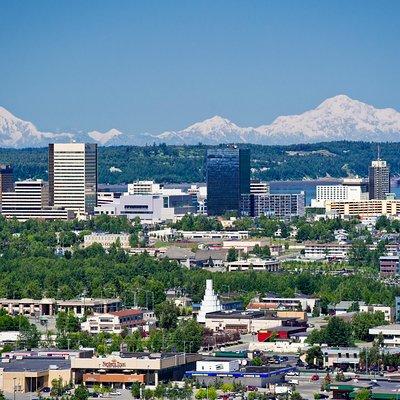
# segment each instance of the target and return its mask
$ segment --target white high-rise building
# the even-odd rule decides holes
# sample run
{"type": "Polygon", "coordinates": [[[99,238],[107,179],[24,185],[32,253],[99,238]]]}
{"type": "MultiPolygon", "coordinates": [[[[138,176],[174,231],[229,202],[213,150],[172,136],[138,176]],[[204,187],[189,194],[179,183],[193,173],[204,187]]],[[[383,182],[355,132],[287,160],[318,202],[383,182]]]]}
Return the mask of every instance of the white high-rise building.
{"type": "Polygon", "coordinates": [[[93,213],[97,200],[97,144],[74,143],[62,144],[57,143],[55,144],[49,144],[49,200],[51,206],[62,207],[80,214],[93,213]]]}
{"type": "Polygon", "coordinates": [[[213,282],[211,278],[206,281],[206,288],[204,297],[201,303],[201,307],[197,316],[197,321],[200,323],[206,323],[205,317],[207,313],[214,312],[222,310],[222,306],[217,294],[213,291],[213,282]]]}
{"type": "Polygon", "coordinates": [[[316,185],[316,198],[311,200],[311,207],[325,207],[326,201],[355,201],[355,202],[369,199],[368,198],[367,184],[360,178],[344,178],[342,184],[336,185],[316,185]]]}
{"type": "Polygon", "coordinates": [[[38,180],[25,180],[15,182],[15,186],[13,191],[3,193],[1,214],[8,218],[15,218],[20,221],[25,221],[32,218],[37,219],[44,219],[48,220],[57,219],[72,219],[74,215],[74,212],[62,209],[52,208],[49,207],[49,192],[48,183],[40,179],[38,180]]]}
{"type": "Polygon", "coordinates": [[[270,192],[270,186],[268,182],[264,182],[259,180],[251,180],[250,183],[250,194],[269,194],[270,192]]]}
{"type": "Polygon", "coordinates": [[[161,193],[162,189],[162,185],[158,184],[153,181],[136,181],[128,185],[128,194],[131,195],[144,195],[157,194],[161,193]]]}

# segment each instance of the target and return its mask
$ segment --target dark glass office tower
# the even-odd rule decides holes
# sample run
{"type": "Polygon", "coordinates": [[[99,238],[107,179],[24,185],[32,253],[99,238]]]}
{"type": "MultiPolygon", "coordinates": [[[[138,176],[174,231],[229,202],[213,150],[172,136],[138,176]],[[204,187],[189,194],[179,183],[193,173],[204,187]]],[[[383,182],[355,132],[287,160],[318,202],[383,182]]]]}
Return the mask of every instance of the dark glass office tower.
{"type": "Polygon", "coordinates": [[[369,168],[369,199],[378,199],[380,200],[385,199],[387,194],[390,193],[390,171],[389,167],[385,161],[379,159],[373,162],[369,168]]]}
{"type": "Polygon", "coordinates": [[[250,193],[250,151],[247,149],[239,149],[232,146],[230,147],[224,147],[208,149],[206,159],[207,191],[207,205],[208,215],[213,216],[222,215],[228,212],[233,211],[239,213],[240,209],[240,205],[241,195],[250,193]]]}

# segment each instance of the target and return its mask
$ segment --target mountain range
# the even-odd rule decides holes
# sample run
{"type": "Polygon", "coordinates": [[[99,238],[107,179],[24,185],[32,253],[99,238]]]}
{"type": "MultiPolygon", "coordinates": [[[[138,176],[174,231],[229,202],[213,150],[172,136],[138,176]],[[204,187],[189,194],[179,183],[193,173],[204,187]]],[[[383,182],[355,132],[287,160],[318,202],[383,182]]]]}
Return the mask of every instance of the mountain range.
{"type": "Polygon", "coordinates": [[[257,127],[241,127],[227,119],[220,116],[216,116],[194,124],[184,129],[176,131],[168,131],[156,134],[144,133],[124,133],[116,129],[111,129],[105,132],[96,131],[84,132],[45,132],[38,130],[32,122],[22,120],[4,108],[0,107],[0,147],[22,148],[27,147],[43,147],[50,143],[77,141],[96,142],[101,145],[142,145],[155,143],[178,144],[193,144],[248,143],[269,145],[280,144],[312,143],[342,140],[359,141],[383,141],[400,142],[400,112],[391,108],[379,109],[367,104],[344,95],[338,95],[324,101],[316,108],[297,115],[280,116],[271,123],[257,127]]]}

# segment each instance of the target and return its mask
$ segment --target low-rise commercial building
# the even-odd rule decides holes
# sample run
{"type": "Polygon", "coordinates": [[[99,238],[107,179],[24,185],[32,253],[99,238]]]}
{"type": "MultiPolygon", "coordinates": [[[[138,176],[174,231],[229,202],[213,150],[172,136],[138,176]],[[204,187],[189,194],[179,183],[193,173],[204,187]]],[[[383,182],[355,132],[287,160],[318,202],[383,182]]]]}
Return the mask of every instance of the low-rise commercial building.
{"type": "Polygon", "coordinates": [[[259,342],[264,342],[272,339],[277,340],[287,340],[291,339],[292,335],[306,332],[307,328],[306,326],[276,326],[268,329],[260,330],[257,334],[257,338],[259,342]]]}
{"type": "Polygon", "coordinates": [[[234,271],[249,271],[247,270],[270,272],[276,272],[280,271],[281,267],[279,261],[274,259],[266,260],[258,258],[250,258],[246,260],[240,260],[227,263],[227,270],[231,272],[234,271]]]}
{"type": "Polygon", "coordinates": [[[400,200],[387,199],[389,200],[374,200],[352,201],[326,201],[325,205],[327,214],[334,214],[341,216],[358,216],[362,218],[385,215],[386,216],[396,216],[400,214],[400,200]]]}
{"type": "Polygon", "coordinates": [[[93,351],[44,350],[29,352],[15,352],[4,354],[0,364],[0,390],[9,395],[13,393],[31,393],[36,392],[44,387],[51,387],[53,379],[62,379],[63,383],[83,384],[90,387],[96,384],[116,389],[129,387],[133,382],[139,382],[149,385],[156,385],[162,381],[181,381],[186,372],[195,368],[195,363],[201,359],[201,355],[185,353],[130,353],[122,352],[114,353],[105,357],[97,357],[93,355],[93,351]]]}
{"type": "Polygon", "coordinates": [[[323,354],[323,366],[326,368],[332,368],[348,366],[354,368],[358,366],[360,362],[360,353],[361,349],[356,347],[340,347],[336,348],[330,347],[322,348],[323,354]]]}
{"type": "Polygon", "coordinates": [[[265,330],[271,328],[284,325],[286,326],[297,325],[297,320],[294,318],[279,318],[274,315],[267,315],[263,312],[257,311],[244,311],[226,310],[220,311],[205,313],[205,327],[213,331],[230,330],[234,330],[243,333],[255,333],[261,330],[265,330]]]}
{"type": "Polygon", "coordinates": [[[390,325],[385,325],[372,328],[369,329],[369,334],[375,336],[382,335],[384,339],[383,340],[384,345],[388,347],[400,347],[400,324],[392,324],[390,325]]]}
{"type": "Polygon", "coordinates": [[[121,309],[122,304],[120,299],[106,299],[84,298],[68,300],[58,300],[51,298],[44,298],[40,300],[32,299],[4,299],[0,299],[0,309],[4,309],[8,314],[13,315],[49,316],[55,315],[58,311],[73,312],[76,316],[81,316],[93,313],[106,313],[110,311],[117,311],[121,309]]]}
{"type": "Polygon", "coordinates": [[[241,367],[239,360],[216,360],[211,360],[200,361],[196,365],[196,370],[190,371],[186,373],[187,377],[196,379],[196,381],[203,385],[208,386],[213,384],[217,379],[224,383],[240,383],[244,386],[249,386],[253,387],[264,388],[271,384],[283,382],[285,374],[294,371],[296,367],[276,367],[272,366],[264,367],[253,367],[251,366],[241,367]]]}
{"type": "Polygon", "coordinates": [[[51,387],[51,383],[53,379],[62,379],[65,385],[70,382],[72,377],[71,372],[71,360],[63,357],[21,357],[12,359],[6,358],[0,362],[0,386],[2,391],[6,393],[22,393],[35,392],[45,387],[51,387]]]}
{"type": "Polygon", "coordinates": [[[144,323],[143,314],[142,310],[134,309],[124,310],[102,314],[96,314],[88,316],[86,320],[81,323],[81,330],[93,334],[97,334],[102,332],[119,334],[126,330],[130,331],[143,325],[144,323]]]}
{"type": "Polygon", "coordinates": [[[193,200],[191,195],[181,191],[177,191],[172,193],[136,195],[125,193],[119,198],[114,200],[112,203],[105,204],[95,207],[95,215],[125,216],[130,219],[140,218],[143,223],[153,224],[168,221],[175,221],[188,213],[196,213],[196,205],[193,204],[193,200]]]}
{"type": "Polygon", "coordinates": [[[363,304],[365,305],[360,305],[359,310],[361,312],[366,312],[370,313],[381,312],[383,313],[385,317],[385,321],[389,322],[389,323],[394,321],[395,315],[395,311],[393,307],[386,306],[382,305],[367,305],[363,304]]]}
{"type": "Polygon", "coordinates": [[[101,244],[103,248],[108,249],[113,244],[119,243],[120,246],[125,249],[130,249],[130,234],[124,233],[116,234],[95,232],[84,236],[84,242],[83,244],[85,248],[90,246],[96,243],[101,244]]]}
{"type": "Polygon", "coordinates": [[[200,360],[201,356],[197,354],[189,353],[125,353],[123,352],[104,357],[80,358],[71,359],[71,366],[73,378],[75,383],[82,383],[89,387],[95,384],[99,384],[114,388],[124,388],[130,385],[134,382],[139,382],[149,385],[153,385],[157,386],[160,381],[181,380],[187,371],[194,369],[196,361],[200,360]]]}
{"type": "Polygon", "coordinates": [[[290,310],[305,311],[308,313],[312,313],[315,307],[320,305],[319,304],[320,299],[313,297],[299,294],[294,297],[280,297],[273,294],[269,294],[259,299],[258,303],[262,303],[270,305],[276,309],[285,310],[290,310]]]}
{"type": "Polygon", "coordinates": [[[178,236],[185,240],[239,240],[246,239],[250,236],[248,231],[176,231],[178,236]]]}

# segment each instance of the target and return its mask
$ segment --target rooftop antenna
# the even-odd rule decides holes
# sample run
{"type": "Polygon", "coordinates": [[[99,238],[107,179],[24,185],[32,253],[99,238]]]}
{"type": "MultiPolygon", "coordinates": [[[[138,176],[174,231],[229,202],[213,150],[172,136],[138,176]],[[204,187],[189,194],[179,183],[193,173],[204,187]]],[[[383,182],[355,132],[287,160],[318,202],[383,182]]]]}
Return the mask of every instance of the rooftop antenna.
{"type": "Polygon", "coordinates": [[[380,160],[380,144],[378,144],[378,150],[377,148],[378,152],[378,158],[377,158],[379,162],[380,160]]]}

